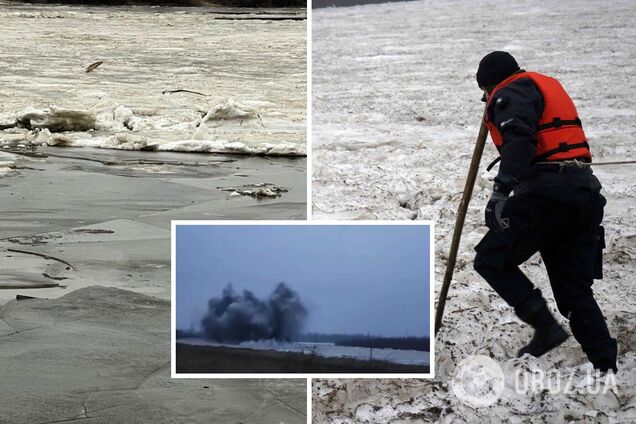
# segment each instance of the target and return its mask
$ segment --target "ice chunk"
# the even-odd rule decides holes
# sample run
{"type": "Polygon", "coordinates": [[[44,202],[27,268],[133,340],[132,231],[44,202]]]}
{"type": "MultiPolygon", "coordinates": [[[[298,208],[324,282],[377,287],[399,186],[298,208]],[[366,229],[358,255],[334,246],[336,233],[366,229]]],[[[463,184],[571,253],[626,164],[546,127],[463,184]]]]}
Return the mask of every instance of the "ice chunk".
{"type": "Polygon", "coordinates": [[[203,123],[200,123],[200,124],[195,130],[192,135],[193,140],[209,140],[213,138],[213,137],[210,133],[207,126],[203,123]]]}
{"type": "Polygon", "coordinates": [[[258,117],[257,111],[252,107],[240,103],[231,98],[230,98],[225,101],[216,105],[207,113],[203,119],[203,122],[219,120],[241,120],[250,119],[258,117]]]}
{"type": "Polygon", "coordinates": [[[0,113],[0,130],[1,130],[14,127],[17,125],[17,119],[15,114],[13,113],[0,113]]]}
{"type": "Polygon", "coordinates": [[[52,140],[51,133],[48,129],[45,128],[44,130],[38,132],[34,140],[35,145],[36,144],[43,145],[43,144],[50,145],[54,145],[52,140]]]}
{"type": "Polygon", "coordinates": [[[243,154],[248,155],[283,156],[288,156],[293,157],[306,155],[306,146],[288,142],[281,142],[273,144],[268,143],[264,143],[252,145],[236,141],[218,140],[184,140],[166,143],[157,146],[157,150],[164,151],[196,152],[215,153],[243,154]]]}
{"type": "Polygon", "coordinates": [[[130,121],[133,117],[133,113],[132,110],[122,105],[119,105],[114,111],[114,118],[115,120],[120,122],[124,125],[127,126],[130,121]]]}
{"type": "Polygon", "coordinates": [[[23,126],[30,129],[47,128],[52,132],[73,131],[87,131],[95,128],[96,120],[96,116],[95,112],[90,111],[67,109],[51,106],[43,110],[36,109],[32,107],[27,108],[17,114],[17,122],[23,126]]]}

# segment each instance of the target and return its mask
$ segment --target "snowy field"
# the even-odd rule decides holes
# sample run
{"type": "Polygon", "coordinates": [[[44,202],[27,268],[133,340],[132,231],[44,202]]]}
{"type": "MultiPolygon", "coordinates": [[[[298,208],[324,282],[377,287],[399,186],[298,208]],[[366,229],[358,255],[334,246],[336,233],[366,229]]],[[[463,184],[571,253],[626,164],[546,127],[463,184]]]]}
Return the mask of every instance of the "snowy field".
{"type": "Polygon", "coordinates": [[[207,346],[216,346],[237,347],[261,350],[272,350],[284,352],[302,352],[305,354],[313,354],[324,357],[341,357],[354,358],[364,360],[368,360],[371,354],[374,360],[381,360],[400,364],[429,365],[429,353],[420,351],[410,350],[383,349],[375,348],[370,352],[369,348],[349,346],[338,346],[328,343],[292,342],[262,341],[244,342],[237,345],[218,343],[201,339],[178,339],[179,343],[207,346]]]}
{"type": "Polygon", "coordinates": [[[293,156],[306,155],[306,21],[302,20],[304,10],[252,10],[253,14],[243,15],[238,9],[129,7],[33,6],[0,0],[0,26],[2,30],[0,73],[0,146],[7,148],[32,145],[83,146],[128,150],[148,150],[254,154],[293,156]],[[99,61],[104,62],[90,72],[84,72],[88,66],[99,61]]]}
{"type": "MultiPolygon", "coordinates": [[[[457,209],[484,105],[474,78],[480,57],[493,50],[507,50],[515,56],[522,67],[557,77],[573,97],[587,133],[595,162],[636,159],[636,78],[636,7],[633,1],[586,2],[475,1],[462,0],[445,2],[421,1],[314,10],[313,20],[313,209],[315,219],[428,219],[436,221],[436,273],[439,287],[444,270],[457,209]]],[[[484,234],[483,213],[496,171],[487,174],[484,167],[496,157],[496,150],[488,143],[467,219],[442,329],[436,340],[435,380],[315,380],[313,390],[315,423],[390,422],[472,423],[481,422],[541,423],[545,422],[608,423],[636,422],[636,285],[634,281],[636,249],[635,165],[595,167],[608,201],[604,223],[607,234],[604,279],[595,283],[596,296],[619,346],[618,394],[551,393],[517,394],[508,381],[501,400],[489,408],[474,409],[457,400],[448,383],[459,361],[470,355],[481,354],[495,358],[510,376],[518,368],[558,369],[565,375],[582,375],[590,366],[573,337],[552,353],[538,360],[511,360],[517,350],[532,334],[472,269],[473,248],[484,234]]],[[[559,317],[540,258],[535,255],[523,268],[548,297],[552,311],[559,317]]]]}

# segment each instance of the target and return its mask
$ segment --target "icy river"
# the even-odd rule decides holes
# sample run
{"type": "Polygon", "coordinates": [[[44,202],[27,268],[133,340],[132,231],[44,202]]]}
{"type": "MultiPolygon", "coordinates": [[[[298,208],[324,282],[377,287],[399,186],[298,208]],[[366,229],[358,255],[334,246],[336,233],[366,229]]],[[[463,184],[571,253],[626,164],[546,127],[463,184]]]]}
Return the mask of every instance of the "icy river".
{"type": "Polygon", "coordinates": [[[0,146],[7,148],[32,145],[85,146],[127,150],[147,150],[236,153],[293,156],[306,155],[306,22],[304,9],[275,10],[212,8],[33,6],[0,1],[0,25],[3,31],[0,46],[0,146]]]}
{"type": "Polygon", "coordinates": [[[86,419],[97,422],[250,422],[253,415],[267,422],[306,423],[306,381],[245,380],[200,384],[195,381],[172,382],[169,370],[170,222],[174,219],[304,219],[306,212],[305,122],[306,118],[306,23],[303,10],[240,10],[207,8],[100,7],[35,5],[0,0],[0,270],[0,399],[0,422],[23,423],[63,422],[86,419]],[[272,195],[256,198],[254,191],[272,195]],[[17,303],[17,295],[30,297],[17,303]],[[117,312],[124,309],[135,317],[117,312]]]}

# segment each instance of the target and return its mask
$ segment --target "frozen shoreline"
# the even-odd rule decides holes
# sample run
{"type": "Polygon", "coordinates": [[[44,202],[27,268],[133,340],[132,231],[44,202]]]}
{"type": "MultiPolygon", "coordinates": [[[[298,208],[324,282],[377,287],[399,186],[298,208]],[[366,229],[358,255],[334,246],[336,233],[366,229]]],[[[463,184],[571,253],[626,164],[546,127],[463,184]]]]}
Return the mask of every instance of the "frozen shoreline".
{"type": "MultiPolygon", "coordinates": [[[[524,68],[558,77],[573,96],[597,162],[636,158],[634,116],[636,105],[633,98],[634,84],[636,12],[629,2],[614,0],[600,10],[585,2],[473,2],[460,0],[445,2],[422,1],[314,10],[313,15],[313,202],[315,218],[374,219],[429,219],[436,222],[436,288],[443,275],[456,213],[483,108],[474,75],[481,56],[493,50],[509,50],[524,68]]],[[[488,408],[474,409],[459,401],[448,384],[460,360],[479,353],[494,358],[508,373],[533,367],[564,372],[582,374],[590,366],[573,337],[556,351],[539,360],[511,359],[518,348],[531,338],[531,333],[472,269],[473,249],[485,232],[483,213],[495,172],[485,173],[485,167],[497,154],[488,143],[466,221],[443,326],[436,340],[436,378],[429,381],[315,380],[313,389],[315,423],[398,422],[473,423],[488,419],[492,422],[589,422],[618,423],[634,421],[634,387],[636,383],[636,287],[633,277],[636,270],[634,165],[595,167],[608,201],[604,223],[608,237],[605,258],[605,279],[595,282],[595,294],[619,345],[618,395],[594,396],[582,393],[517,395],[509,384],[500,402],[488,408]]],[[[540,258],[535,256],[522,268],[546,296],[554,313],[560,320],[540,258]]]]}
{"type": "MultiPolygon", "coordinates": [[[[132,289],[166,299],[170,298],[170,220],[175,219],[304,219],[306,211],[305,159],[270,158],[191,154],[167,152],[115,152],[98,149],[49,147],[37,150],[41,157],[16,156],[19,164],[10,170],[15,174],[1,179],[5,189],[0,193],[0,209],[3,219],[0,229],[0,262],[5,270],[5,276],[0,279],[0,285],[14,281],[16,276],[29,281],[53,281],[40,275],[51,263],[42,259],[8,252],[8,248],[22,248],[65,258],[77,267],[77,272],[64,273],[65,280],[60,281],[67,289],[60,288],[28,290],[34,296],[58,297],[75,288],[96,284],[132,289]],[[231,191],[265,183],[289,190],[276,197],[254,198],[231,191]]],[[[25,290],[0,290],[0,305],[25,290]]]]}
{"type": "MultiPolygon", "coordinates": [[[[279,342],[272,340],[245,342],[238,344],[227,344],[210,341],[203,339],[186,338],[177,340],[180,343],[204,346],[217,346],[246,348],[258,350],[271,350],[283,352],[302,352],[306,354],[314,354],[325,357],[344,357],[368,360],[370,356],[370,348],[346,346],[337,346],[333,344],[325,343],[297,342],[279,342]]],[[[420,351],[408,350],[385,349],[375,348],[371,350],[373,359],[401,364],[429,365],[429,353],[420,351]]]]}

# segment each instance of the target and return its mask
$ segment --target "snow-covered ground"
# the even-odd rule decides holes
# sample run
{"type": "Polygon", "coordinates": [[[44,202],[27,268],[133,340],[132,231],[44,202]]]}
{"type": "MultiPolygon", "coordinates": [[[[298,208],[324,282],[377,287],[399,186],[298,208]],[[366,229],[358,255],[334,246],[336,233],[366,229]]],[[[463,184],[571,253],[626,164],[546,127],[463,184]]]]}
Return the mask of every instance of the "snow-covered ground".
{"type": "Polygon", "coordinates": [[[0,26],[3,32],[0,47],[0,146],[6,148],[31,145],[82,146],[129,150],[150,150],[299,156],[306,154],[306,21],[296,19],[304,15],[304,10],[255,10],[249,21],[229,8],[92,7],[49,5],[35,6],[0,0],[0,26]],[[88,66],[99,61],[103,62],[90,72],[85,72],[88,66]],[[266,20],[270,14],[277,19],[287,16],[295,20],[266,20]]]}
{"type": "Polygon", "coordinates": [[[339,346],[329,343],[287,342],[280,342],[271,340],[261,341],[243,342],[238,345],[218,343],[202,339],[178,339],[179,343],[199,345],[237,347],[261,350],[273,350],[285,352],[301,352],[326,357],[346,357],[367,360],[371,357],[376,360],[381,360],[401,364],[429,365],[429,353],[420,351],[410,350],[384,349],[374,348],[371,353],[369,348],[349,346],[339,346]]]}
{"type": "MultiPolygon", "coordinates": [[[[436,271],[438,286],[445,267],[455,216],[483,109],[474,75],[480,58],[491,50],[507,50],[515,56],[522,67],[557,77],[571,94],[578,108],[596,161],[636,159],[636,77],[636,8],[633,1],[555,1],[455,0],[444,2],[422,1],[314,10],[313,19],[313,218],[376,219],[428,219],[436,221],[436,271]]],[[[501,400],[491,407],[474,409],[458,400],[448,383],[456,373],[456,365],[469,355],[482,354],[495,358],[509,375],[522,367],[560,370],[563,376],[581,375],[590,365],[573,337],[554,352],[538,360],[512,360],[514,353],[532,334],[472,269],[473,248],[484,234],[483,215],[495,172],[486,173],[485,167],[496,155],[494,147],[488,144],[468,215],[443,327],[436,340],[436,378],[432,380],[314,380],[314,420],[318,423],[372,422],[435,422],[439,423],[506,422],[602,422],[615,423],[636,422],[636,285],[635,281],[636,233],[635,165],[594,167],[608,200],[605,219],[608,246],[605,256],[605,279],[595,282],[595,293],[619,346],[618,396],[572,393],[517,395],[508,381],[501,400]]],[[[552,310],[559,317],[540,258],[535,255],[523,269],[547,296],[552,310]]]]}

